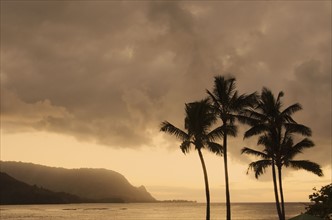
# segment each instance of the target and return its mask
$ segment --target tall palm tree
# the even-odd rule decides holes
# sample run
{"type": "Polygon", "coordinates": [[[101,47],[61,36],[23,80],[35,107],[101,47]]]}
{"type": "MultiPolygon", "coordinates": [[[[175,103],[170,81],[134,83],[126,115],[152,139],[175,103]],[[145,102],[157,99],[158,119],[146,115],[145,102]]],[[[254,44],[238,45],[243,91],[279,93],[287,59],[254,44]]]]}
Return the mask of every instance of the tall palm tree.
{"type": "MultiPolygon", "coordinates": [[[[264,87],[260,96],[257,100],[255,108],[249,109],[244,109],[242,113],[243,117],[240,118],[241,122],[251,125],[251,128],[244,133],[244,138],[248,138],[255,135],[266,134],[260,137],[258,144],[260,144],[260,141],[264,139],[267,140],[271,140],[269,147],[264,150],[268,157],[262,155],[258,152],[251,152],[251,154],[255,154],[263,158],[263,160],[251,163],[248,168],[257,169],[255,173],[256,178],[263,173],[263,169],[270,165],[272,166],[272,174],[274,191],[277,211],[279,219],[282,220],[283,218],[283,213],[280,206],[280,202],[279,197],[277,184],[276,169],[276,161],[274,155],[274,151],[279,148],[277,143],[279,143],[278,138],[277,130],[282,123],[282,119],[278,116],[282,105],[281,98],[284,94],[280,91],[276,99],[271,91],[264,87]],[[270,134],[270,138],[268,138],[268,134],[270,134]],[[270,139],[275,139],[273,141],[270,139]]],[[[247,151],[242,153],[248,153],[247,151]]],[[[293,112],[295,112],[295,108],[293,112]]]]}
{"type": "Polygon", "coordinates": [[[256,92],[249,95],[243,94],[239,95],[236,89],[235,78],[232,77],[226,78],[223,76],[216,76],[214,79],[214,84],[212,92],[207,90],[208,96],[212,99],[213,103],[216,113],[222,121],[222,125],[220,127],[223,133],[223,147],[224,165],[225,175],[226,197],[226,203],[227,211],[226,216],[227,220],[231,220],[230,192],[229,187],[228,167],[227,154],[227,139],[228,135],[232,136],[236,136],[237,130],[235,124],[235,120],[241,111],[248,106],[252,106],[256,97],[256,92]]]}
{"type": "Polygon", "coordinates": [[[206,202],[206,220],[210,220],[210,196],[209,189],[208,176],[207,171],[202,152],[200,151],[204,148],[207,148],[211,151],[217,154],[222,154],[222,149],[220,145],[214,142],[213,142],[216,138],[220,138],[222,134],[220,128],[217,128],[211,131],[210,130],[211,126],[215,123],[217,119],[210,104],[208,99],[204,99],[203,101],[190,103],[185,105],[186,115],[184,125],[186,131],[181,130],[170,123],[166,121],[162,122],[161,127],[161,131],[168,133],[175,136],[182,141],[180,148],[184,154],[189,153],[192,144],[197,151],[200,159],[203,171],[205,184],[206,202]]]}
{"type": "Polygon", "coordinates": [[[280,220],[285,220],[285,215],[284,200],[283,195],[281,171],[283,166],[292,166],[296,168],[302,168],[320,175],[319,173],[320,167],[309,161],[293,161],[292,159],[296,154],[295,149],[299,150],[298,153],[305,148],[312,147],[313,143],[308,139],[304,139],[293,147],[293,140],[292,135],[297,133],[306,136],[310,136],[311,132],[310,128],[296,122],[292,117],[292,115],[303,108],[297,103],[291,105],[283,110],[281,99],[285,93],[281,92],[280,91],[276,99],[272,93],[268,88],[263,88],[260,98],[258,100],[255,108],[247,109],[243,110],[243,114],[240,120],[245,123],[251,125],[251,128],[244,133],[244,138],[248,138],[255,135],[261,135],[258,140],[258,145],[263,145],[265,148],[263,152],[256,151],[248,148],[243,148],[242,153],[253,154],[264,159],[250,164],[249,169],[254,169],[256,178],[263,173],[266,167],[272,166],[272,172],[277,211],[280,220]],[[278,171],[279,192],[281,201],[281,206],[280,206],[277,183],[276,167],[278,171]]]}

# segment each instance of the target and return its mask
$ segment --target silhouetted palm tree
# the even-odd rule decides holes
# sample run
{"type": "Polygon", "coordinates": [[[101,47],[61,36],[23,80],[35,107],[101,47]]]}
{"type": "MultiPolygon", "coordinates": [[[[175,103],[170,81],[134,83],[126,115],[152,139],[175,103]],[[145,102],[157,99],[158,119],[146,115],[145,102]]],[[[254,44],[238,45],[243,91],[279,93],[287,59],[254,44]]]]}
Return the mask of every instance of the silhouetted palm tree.
{"type": "Polygon", "coordinates": [[[223,151],[224,161],[225,177],[226,195],[226,199],[227,215],[226,213],[227,220],[231,219],[230,193],[229,186],[228,167],[227,156],[227,135],[236,136],[237,132],[237,128],[234,123],[240,112],[245,108],[253,105],[256,97],[256,92],[249,95],[243,94],[239,95],[237,90],[236,92],[235,78],[226,78],[223,76],[216,76],[214,79],[214,87],[211,93],[208,89],[207,92],[212,100],[216,113],[222,121],[221,129],[223,133],[223,151]]]}
{"type": "MultiPolygon", "coordinates": [[[[262,158],[263,159],[250,163],[247,172],[248,175],[250,169],[254,170],[255,174],[255,177],[258,179],[259,176],[264,173],[266,168],[270,166],[272,167],[272,174],[274,190],[275,197],[276,203],[276,207],[279,219],[281,220],[283,215],[280,207],[280,203],[278,194],[278,190],[277,185],[275,159],[273,151],[273,147],[268,147],[270,148],[265,148],[262,152],[258,151],[248,148],[243,148],[241,152],[242,153],[254,155],[262,158]]],[[[258,140],[258,146],[260,143],[259,142],[258,140]]]]}
{"type": "Polygon", "coordinates": [[[205,184],[206,200],[206,219],[209,220],[210,218],[210,197],[208,179],[207,171],[202,152],[200,151],[204,148],[207,148],[211,151],[217,154],[222,154],[221,146],[213,141],[217,138],[220,138],[222,134],[220,128],[217,128],[211,131],[210,130],[211,126],[216,122],[216,117],[210,104],[208,99],[204,99],[203,101],[186,104],[185,107],[186,115],[184,125],[185,123],[185,131],[181,130],[170,123],[166,121],[162,122],[161,127],[161,131],[168,133],[175,136],[182,141],[180,148],[184,154],[189,153],[191,145],[194,145],[198,153],[201,163],[203,170],[205,184]]]}
{"type": "Polygon", "coordinates": [[[254,169],[256,178],[263,173],[268,166],[272,166],[272,172],[276,204],[279,219],[284,220],[285,216],[284,202],[282,184],[282,175],[281,171],[283,166],[291,166],[295,168],[308,170],[318,175],[322,175],[319,165],[309,161],[297,161],[293,160],[293,157],[304,149],[313,146],[313,144],[309,139],[305,139],[293,146],[293,139],[292,135],[297,133],[306,136],[310,136],[311,132],[310,128],[298,123],[292,118],[292,114],[302,109],[298,103],[291,105],[283,110],[281,109],[282,105],[281,98],[284,94],[280,91],[276,99],[271,91],[266,88],[263,88],[260,98],[257,102],[257,106],[252,109],[245,109],[243,112],[244,116],[239,119],[242,121],[252,126],[244,135],[244,139],[256,135],[261,135],[258,140],[258,145],[262,145],[266,148],[262,152],[253,150],[249,148],[242,149],[242,153],[250,154],[258,156],[263,159],[250,164],[248,169],[254,169]],[[279,190],[281,202],[281,208],[280,205],[277,186],[276,173],[276,167],[278,171],[279,190]]]}
{"type": "MultiPolygon", "coordinates": [[[[281,119],[277,119],[279,116],[281,107],[281,103],[280,99],[284,94],[280,92],[276,100],[274,96],[271,91],[266,88],[263,88],[262,92],[256,104],[255,108],[251,109],[245,109],[243,112],[244,117],[240,118],[241,121],[248,124],[252,126],[249,130],[244,133],[244,138],[248,138],[252,136],[266,133],[270,133],[273,138],[278,139],[277,129],[281,123],[282,124],[281,119]]],[[[274,155],[274,151],[279,148],[278,146],[279,140],[274,140],[276,141],[271,141],[271,145],[264,150],[268,157],[262,155],[258,152],[252,151],[251,154],[255,154],[263,158],[263,160],[257,161],[250,164],[248,167],[258,171],[255,174],[256,178],[263,173],[263,169],[270,165],[272,166],[272,174],[273,182],[277,213],[280,220],[283,218],[283,214],[281,210],[278,192],[277,182],[276,175],[276,163],[274,155]]],[[[267,138],[264,139],[268,139],[268,135],[266,134],[259,139],[267,138]]],[[[260,139],[257,143],[260,144],[260,139]]],[[[248,149],[247,152],[242,153],[248,153],[248,149]]]]}
{"type": "MultiPolygon", "coordinates": [[[[288,135],[286,130],[285,135],[282,141],[280,153],[273,152],[273,141],[270,136],[264,135],[260,136],[258,143],[258,145],[262,145],[265,147],[263,151],[258,151],[248,148],[243,148],[241,153],[257,156],[263,159],[250,163],[247,173],[252,169],[255,173],[255,177],[257,178],[264,173],[266,168],[270,166],[274,169],[276,169],[272,167],[276,166],[278,170],[279,191],[281,199],[281,219],[285,219],[284,202],[283,196],[282,179],[282,167],[291,167],[295,169],[303,169],[313,173],[319,176],[323,175],[322,171],[319,165],[313,162],[306,160],[295,160],[293,159],[297,154],[302,153],[303,150],[314,146],[314,143],[310,140],[306,138],[295,144],[294,145],[293,138],[289,133],[288,135]]],[[[275,176],[275,171],[273,171],[275,176]]],[[[273,178],[276,179],[276,177],[273,178]]]]}
{"type": "Polygon", "coordinates": [[[276,158],[276,165],[278,169],[278,174],[279,188],[283,213],[283,217],[285,220],[285,214],[284,201],[282,179],[282,168],[283,166],[287,167],[291,167],[295,169],[303,169],[313,173],[319,176],[323,176],[323,173],[319,164],[306,160],[292,160],[297,154],[301,153],[304,149],[313,147],[314,143],[310,139],[304,138],[299,142],[295,144],[293,140],[292,133],[295,132],[291,127],[287,127],[282,138],[282,142],[280,152],[281,150],[279,157],[276,158]]]}

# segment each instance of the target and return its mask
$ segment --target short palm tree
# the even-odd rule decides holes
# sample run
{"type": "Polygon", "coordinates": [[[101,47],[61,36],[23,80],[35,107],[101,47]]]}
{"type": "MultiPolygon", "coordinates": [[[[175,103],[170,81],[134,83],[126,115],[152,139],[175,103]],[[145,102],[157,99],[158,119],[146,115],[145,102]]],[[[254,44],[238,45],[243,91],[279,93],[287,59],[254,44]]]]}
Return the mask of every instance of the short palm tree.
{"type": "Polygon", "coordinates": [[[224,163],[225,175],[226,197],[226,203],[227,211],[226,216],[227,220],[231,219],[230,193],[229,186],[228,167],[227,154],[227,139],[228,135],[236,136],[237,130],[235,125],[235,121],[239,115],[240,112],[245,108],[253,105],[256,98],[256,92],[249,95],[244,94],[240,95],[236,89],[235,78],[232,77],[226,78],[223,76],[216,76],[214,79],[214,86],[212,92],[207,90],[208,95],[212,100],[216,113],[222,122],[221,129],[223,133],[223,151],[224,163]]]}
{"type": "Polygon", "coordinates": [[[293,146],[293,137],[292,135],[297,133],[306,136],[311,136],[311,130],[307,127],[301,124],[299,124],[292,118],[292,114],[302,109],[298,103],[291,105],[283,110],[281,109],[282,107],[281,97],[283,97],[284,93],[280,91],[276,99],[268,88],[263,88],[260,98],[258,99],[256,107],[251,109],[246,109],[242,112],[244,116],[239,119],[245,123],[251,125],[251,128],[244,133],[244,138],[248,138],[255,135],[260,135],[258,141],[258,145],[262,145],[265,147],[262,152],[247,148],[242,149],[242,153],[250,154],[258,156],[263,159],[250,164],[248,169],[254,169],[256,178],[262,174],[268,166],[272,166],[272,173],[273,181],[277,212],[280,220],[285,220],[285,214],[281,171],[283,166],[287,167],[290,166],[300,169],[305,169],[318,175],[322,175],[319,165],[316,164],[309,161],[296,161],[292,159],[296,154],[302,152],[302,150],[313,146],[313,143],[309,139],[305,139],[293,146]],[[276,167],[277,168],[279,180],[279,190],[281,202],[281,206],[280,206],[277,183],[276,167]]]}
{"type": "Polygon", "coordinates": [[[217,138],[221,138],[222,133],[219,127],[211,131],[210,129],[212,125],[216,122],[216,117],[210,104],[208,99],[204,99],[203,101],[186,104],[185,107],[186,115],[184,125],[185,123],[185,131],[181,130],[170,123],[166,121],[162,122],[161,127],[161,131],[168,133],[175,136],[182,141],[180,147],[183,153],[185,154],[189,152],[192,144],[194,146],[198,153],[201,163],[203,171],[205,184],[206,200],[206,220],[210,220],[210,196],[209,189],[208,176],[207,171],[202,152],[200,151],[204,148],[207,148],[211,151],[217,154],[222,154],[221,146],[213,141],[217,138]]]}
{"type": "Polygon", "coordinates": [[[292,133],[297,132],[290,127],[286,127],[286,129],[283,134],[281,142],[280,153],[276,159],[276,164],[278,171],[279,190],[281,201],[281,205],[283,213],[283,219],[285,219],[284,197],[283,195],[282,172],[282,167],[291,167],[295,169],[303,169],[307,171],[311,172],[318,176],[324,176],[320,166],[316,163],[312,162],[308,160],[294,160],[293,158],[298,154],[302,153],[303,150],[309,148],[314,147],[314,143],[310,139],[306,138],[302,139],[299,143],[294,144],[292,133]]]}
{"type": "MultiPolygon", "coordinates": [[[[280,155],[273,151],[273,141],[271,137],[267,135],[261,135],[258,141],[258,145],[263,145],[264,147],[263,151],[259,151],[251,149],[246,147],[242,149],[242,153],[257,156],[263,159],[250,163],[247,173],[252,169],[255,173],[255,177],[257,178],[264,173],[267,167],[272,166],[273,172],[274,183],[276,186],[276,175],[275,166],[278,171],[279,191],[281,199],[281,209],[278,204],[281,214],[280,219],[285,219],[284,202],[283,196],[282,179],[282,167],[291,167],[295,169],[303,169],[313,173],[319,176],[324,175],[319,165],[313,162],[306,160],[296,160],[292,159],[298,154],[302,152],[304,149],[313,147],[314,143],[310,140],[306,138],[295,144],[293,141],[293,137],[289,135],[286,130],[285,136],[282,142],[280,155]]],[[[277,193],[277,190],[274,191],[277,193]]]]}
{"type": "MultiPolygon", "coordinates": [[[[249,172],[249,170],[253,170],[255,173],[255,177],[258,179],[259,176],[264,173],[266,168],[270,166],[272,167],[272,174],[274,190],[275,197],[276,203],[276,207],[279,219],[281,220],[282,219],[282,215],[278,193],[276,174],[275,158],[272,145],[267,145],[270,147],[266,147],[263,151],[259,151],[248,148],[243,148],[241,152],[243,154],[248,154],[260,157],[263,159],[250,163],[248,168],[247,175],[249,172]]],[[[268,137],[264,135],[260,139],[268,139],[268,137]]],[[[259,139],[258,144],[259,145],[261,145],[260,141],[259,139]]]]}

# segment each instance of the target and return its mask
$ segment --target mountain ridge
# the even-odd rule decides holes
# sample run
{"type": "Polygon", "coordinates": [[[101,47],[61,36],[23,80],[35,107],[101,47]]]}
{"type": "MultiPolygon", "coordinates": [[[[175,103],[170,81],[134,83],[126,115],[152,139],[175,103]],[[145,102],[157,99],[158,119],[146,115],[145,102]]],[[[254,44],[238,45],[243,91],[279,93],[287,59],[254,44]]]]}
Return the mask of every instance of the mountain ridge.
{"type": "Polygon", "coordinates": [[[16,179],[12,177],[6,173],[0,172],[0,180],[1,184],[0,193],[0,204],[6,205],[13,204],[59,204],[72,203],[76,203],[89,202],[83,199],[82,199],[77,196],[62,192],[53,192],[47,189],[42,188],[35,185],[30,185],[16,179]]]}
{"type": "Polygon", "coordinates": [[[126,202],[156,202],[157,200],[146,190],[144,186],[136,187],[130,184],[130,182],[121,174],[115,171],[102,168],[81,168],[69,169],[58,167],[53,167],[30,163],[10,161],[0,161],[0,168],[1,172],[5,172],[9,175],[18,180],[26,183],[30,185],[37,185],[55,192],[64,192],[86,198],[107,202],[108,200],[112,201],[116,200],[126,202]]]}

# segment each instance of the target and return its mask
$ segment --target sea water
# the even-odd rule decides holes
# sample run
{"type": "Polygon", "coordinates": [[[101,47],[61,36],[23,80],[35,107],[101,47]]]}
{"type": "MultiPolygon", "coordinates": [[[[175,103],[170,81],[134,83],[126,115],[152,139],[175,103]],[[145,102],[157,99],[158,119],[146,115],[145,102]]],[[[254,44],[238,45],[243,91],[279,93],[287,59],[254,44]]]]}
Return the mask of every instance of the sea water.
{"type": "MultiPolygon", "coordinates": [[[[174,220],[204,220],[206,207],[204,203],[126,203],[120,204],[106,203],[100,204],[83,204],[49,205],[10,205],[0,206],[0,219],[4,220],[8,219],[13,220],[89,220],[174,220]]],[[[278,220],[275,203],[236,203],[232,205],[232,220],[278,220]]],[[[221,220],[225,219],[226,208],[225,204],[217,203],[211,203],[211,220],[221,220]]],[[[304,211],[306,205],[302,203],[288,203],[285,205],[286,213],[286,219],[297,215],[304,211]]]]}

